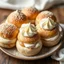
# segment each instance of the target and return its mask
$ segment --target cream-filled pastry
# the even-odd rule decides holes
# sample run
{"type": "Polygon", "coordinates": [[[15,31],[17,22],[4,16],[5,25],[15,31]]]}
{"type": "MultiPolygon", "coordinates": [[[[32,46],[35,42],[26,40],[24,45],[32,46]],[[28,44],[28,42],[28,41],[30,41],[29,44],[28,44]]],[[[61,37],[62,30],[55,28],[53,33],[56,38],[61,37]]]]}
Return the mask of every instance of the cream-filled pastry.
{"type": "Polygon", "coordinates": [[[55,19],[52,19],[55,18],[55,17],[52,12],[46,11],[40,13],[36,19],[39,19],[36,21],[37,23],[36,24],[37,31],[41,35],[42,40],[44,44],[44,46],[53,46],[56,45],[59,41],[61,37],[60,35],[59,25],[58,22],[55,19]],[[40,15],[40,14],[42,14],[40,15]],[[40,18],[40,17],[42,17],[40,18]],[[44,16],[44,17],[43,16],[44,16]],[[38,21],[38,22],[37,21],[38,21]],[[38,23],[38,24],[37,24],[38,23]]]}
{"type": "Polygon", "coordinates": [[[34,7],[27,7],[22,9],[22,14],[23,12],[32,24],[35,24],[35,20],[37,15],[38,15],[39,11],[34,7]]]}
{"type": "Polygon", "coordinates": [[[25,24],[23,24],[20,29],[19,31],[18,38],[16,45],[17,48],[20,53],[26,56],[31,56],[36,54],[39,53],[42,47],[42,43],[40,37],[37,32],[36,28],[33,24],[29,23],[25,24]]]}
{"type": "Polygon", "coordinates": [[[60,40],[62,36],[61,31],[62,29],[59,25],[59,30],[58,34],[50,38],[47,38],[43,39],[42,37],[42,40],[44,44],[44,46],[49,46],[47,47],[52,46],[53,46],[57,44],[58,44],[58,43],[60,40]]]}
{"type": "Polygon", "coordinates": [[[2,23],[0,26],[0,46],[3,47],[7,48],[11,48],[15,46],[16,38],[18,33],[18,29],[15,25],[7,23],[2,23]]]}
{"type": "Polygon", "coordinates": [[[7,23],[11,23],[15,25],[16,25],[19,29],[21,25],[25,23],[28,23],[27,17],[20,11],[22,10],[17,10],[13,12],[7,17],[6,22],[7,23]]]}
{"type": "Polygon", "coordinates": [[[40,21],[45,18],[49,18],[48,17],[55,21],[56,21],[56,17],[55,16],[52,12],[48,11],[43,11],[39,13],[36,18],[36,22],[34,23],[39,24],[40,21]]]}
{"type": "Polygon", "coordinates": [[[52,18],[47,17],[49,18],[46,18],[42,19],[38,25],[36,25],[38,33],[43,37],[45,38],[49,38],[54,36],[59,32],[58,23],[53,21],[54,20],[49,20],[52,18]],[[45,19],[46,19],[46,20],[45,21],[45,19]]]}

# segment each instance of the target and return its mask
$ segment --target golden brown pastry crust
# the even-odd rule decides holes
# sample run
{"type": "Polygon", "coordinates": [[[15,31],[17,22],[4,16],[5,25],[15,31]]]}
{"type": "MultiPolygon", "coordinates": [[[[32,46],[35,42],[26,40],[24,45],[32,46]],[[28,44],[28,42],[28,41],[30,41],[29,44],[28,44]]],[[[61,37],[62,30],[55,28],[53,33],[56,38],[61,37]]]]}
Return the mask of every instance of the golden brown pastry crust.
{"type": "Polygon", "coordinates": [[[40,38],[41,37],[37,34],[32,37],[26,37],[19,33],[18,36],[18,40],[24,43],[36,43],[40,38]]]}
{"type": "Polygon", "coordinates": [[[32,7],[28,7],[23,9],[22,8],[22,13],[24,13],[30,21],[31,23],[33,23],[34,25],[36,17],[37,16],[39,12],[36,8],[32,7]],[[33,21],[30,20],[35,20],[33,21]]]}
{"type": "Polygon", "coordinates": [[[36,8],[32,7],[28,7],[23,9],[22,8],[22,13],[23,13],[31,20],[35,19],[39,12],[36,8]]]}
{"type": "Polygon", "coordinates": [[[39,24],[40,21],[45,18],[49,18],[48,17],[54,20],[55,22],[56,20],[56,18],[52,12],[51,13],[53,14],[48,14],[51,12],[47,11],[48,12],[49,13],[43,13],[46,12],[46,11],[42,11],[41,14],[40,12],[36,18],[36,22],[34,23],[39,24]]]}
{"type": "Polygon", "coordinates": [[[8,17],[6,21],[15,25],[18,27],[19,27],[24,23],[28,23],[27,18],[21,11],[22,10],[17,10],[13,12],[12,12],[8,17]]]}
{"type": "Polygon", "coordinates": [[[0,26],[0,36],[7,39],[12,39],[16,38],[16,37],[18,33],[18,29],[15,25],[7,23],[2,23],[0,26]]]}
{"type": "Polygon", "coordinates": [[[41,28],[39,24],[37,26],[36,25],[37,31],[40,35],[41,36],[44,38],[50,38],[58,34],[59,30],[59,27],[58,26],[51,30],[45,30],[42,28],[41,28]]]}

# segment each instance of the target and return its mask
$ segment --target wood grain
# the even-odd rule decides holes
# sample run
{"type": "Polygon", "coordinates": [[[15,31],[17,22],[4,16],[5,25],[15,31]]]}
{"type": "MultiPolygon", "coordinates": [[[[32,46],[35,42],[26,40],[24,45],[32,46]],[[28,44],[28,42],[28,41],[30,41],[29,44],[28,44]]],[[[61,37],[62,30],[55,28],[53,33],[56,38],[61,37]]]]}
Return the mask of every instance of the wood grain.
{"type": "MultiPolygon", "coordinates": [[[[54,60],[49,57],[42,59],[33,61],[29,61],[21,60],[10,57],[9,56],[5,54],[0,50],[0,64],[58,64],[60,63],[54,60]]],[[[48,9],[53,12],[57,18],[58,22],[63,23],[64,23],[64,5],[60,6],[56,6],[52,8],[48,9]]],[[[4,20],[12,11],[13,10],[0,9],[0,22],[4,20]]]]}

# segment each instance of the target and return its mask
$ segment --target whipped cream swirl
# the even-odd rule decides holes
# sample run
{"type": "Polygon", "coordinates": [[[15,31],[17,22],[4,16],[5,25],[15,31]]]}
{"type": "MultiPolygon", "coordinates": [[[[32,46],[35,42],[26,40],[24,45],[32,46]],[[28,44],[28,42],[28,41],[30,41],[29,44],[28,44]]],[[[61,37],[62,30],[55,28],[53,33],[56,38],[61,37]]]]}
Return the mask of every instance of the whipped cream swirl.
{"type": "Polygon", "coordinates": [[[35,35],[36,33],[37,35],[37,31],[35,25],[34,25],[30,23],[26,23],[28,24],[23,24],[20,29],[20,33],[21,32],[23,36],[31,37],[35,35]]]}
{"type": "Polygon", "coordinates": [[[44,29],[51,30],[56,27],[57,23],[52,19],[48,17],[49,18],[46,18],[42,19],[40,23],[40,27],[44,29]]]}

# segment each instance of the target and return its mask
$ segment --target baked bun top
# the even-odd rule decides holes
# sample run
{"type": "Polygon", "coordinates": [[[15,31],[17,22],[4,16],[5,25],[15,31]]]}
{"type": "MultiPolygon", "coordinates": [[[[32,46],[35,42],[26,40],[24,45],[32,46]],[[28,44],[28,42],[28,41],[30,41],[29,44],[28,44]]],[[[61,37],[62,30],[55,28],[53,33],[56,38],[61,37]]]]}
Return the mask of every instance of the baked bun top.
{"type": "Polygon", "coordinates": [[[36,24],[38,24],[42,19],[46,18],[50,18],[56,22],[56,18],[52,12],[48,11],[42,11],[41,14],[40,12],[36,18],[36,24]]]}
{"type": "Polygon", "coordinates": [[[23,13],[31,20],[35,19],[39,12],[36,8],[32,7],[26,7],[28,8],[24,8],[22,9],[22,13],[23,13]]]}
{"type": "Polygon", "coordinates": [[[12,39],[16,38],[16,37],[18,33],[18,29],[15,25],[7,23],[2,23],[0,26],[0,37],[2,37],[8,39],[12,39]]]}
{"type": "Polygon", "coordinates": [[[8,16],[7,21],[8,22],[13,24],[17,26],[18,27],[22,26],[20,25],[27,22],[28,22],[26,16],[20,11],[22,10],[17,10],[13,12],[8,16]]]}

